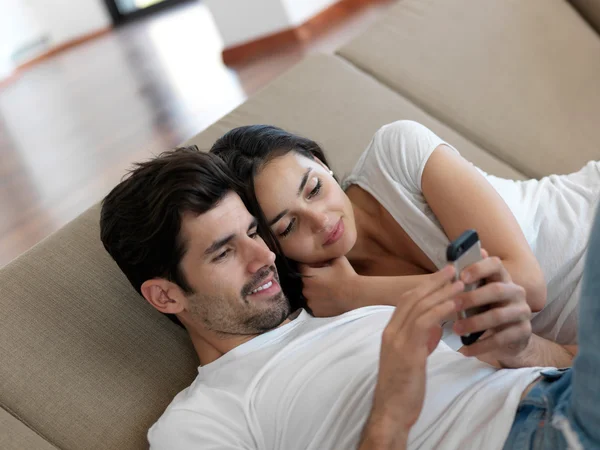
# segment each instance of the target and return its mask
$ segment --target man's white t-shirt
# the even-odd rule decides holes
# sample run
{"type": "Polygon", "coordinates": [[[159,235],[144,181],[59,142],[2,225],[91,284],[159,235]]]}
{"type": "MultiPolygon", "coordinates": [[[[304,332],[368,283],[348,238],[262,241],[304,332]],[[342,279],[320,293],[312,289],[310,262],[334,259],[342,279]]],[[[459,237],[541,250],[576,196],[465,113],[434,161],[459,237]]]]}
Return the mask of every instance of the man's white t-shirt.
{"type": "MultiPolygon", "coordinates": [[[[315,319],[303,310],[295,320],[242,344],[210,364],[200,367],[198,376],[192,385],[177,395],[160,419],[149,429],[148,438],[153,450],[223,449],[340,450],[357,448],[363,428],[370,412],[377,376],[382,332],[395,309],[388,306],[373,306],[358,309],[336,317],[315,319]]],[[[468,358],[451,350],[442,342],[427,360],[426,397],[420,417],[410,432],[408,449],[501,449],[509,433],[522,392],[540,374],[541,368],[497,369],[474,358],[468,358]]]]}
{"type": "MultiPolygon", "coordinates": [[[[552,175],[538,180],[516,181],[495,177],[478,169],[508,205],[520,226],[544,273],[547,285],[547,300],[545,308],[532,318],[533,333],[562,344],[575,344],[577,340],[577,307],[587,245],[596,205],[600,196],[600,162],[592,161],[575,173],[567,175],[552,175]]],[[[343,188],[356,184],[374,196],[390,213],[411,238],[439,269],[446,265],[446,251],[449,241],[438,220],[424,198],[421,186],[421,179],[426,163],[435,149],[442,143],[457,151],[424,126],[414,121],[398,121],[380,128],[348,177],[344,180],[343,188]]],[[[460,342],[446,327],[444,338],[453,349],[460,347],[460,342]]]]}

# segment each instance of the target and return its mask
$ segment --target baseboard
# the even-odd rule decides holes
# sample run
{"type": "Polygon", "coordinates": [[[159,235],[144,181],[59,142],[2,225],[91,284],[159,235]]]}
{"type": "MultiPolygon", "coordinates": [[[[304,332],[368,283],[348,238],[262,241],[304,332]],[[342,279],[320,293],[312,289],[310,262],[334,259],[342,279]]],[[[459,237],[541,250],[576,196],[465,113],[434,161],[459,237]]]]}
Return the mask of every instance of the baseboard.
{"type": "Polygon", "coordinates": [[[27,68],[36,64],[43,60],[76,46],[104,35],[112,31],[112,26],[109,26],[84,35],[83,35],[50,48],[48,50],[32,59],[18,66],[16,70],[18,71],[27,68]]]}
{"type": "Polygon", "coordinates": [[[20,64],[10,73],[4,78],[0,80],[0,88],[15,80],[21,72],[31,67],[52,56],[91,40],[95,39],[112,31],[112,26],[109,26],[95,31],[65,42],[50,48],[40,54],[25,62],[20,64]]]}
{"type": "Polygon", "coordinates": [[[223,62],[227,65],[236,65],[293,45],[300,45],[313,39],[332,25],[350,16],[371,3],[388,3],[392,0],[340,0],[319,13],[297,27],[290,28],[238,45],[224,49],[222,53],[223,62]]]}

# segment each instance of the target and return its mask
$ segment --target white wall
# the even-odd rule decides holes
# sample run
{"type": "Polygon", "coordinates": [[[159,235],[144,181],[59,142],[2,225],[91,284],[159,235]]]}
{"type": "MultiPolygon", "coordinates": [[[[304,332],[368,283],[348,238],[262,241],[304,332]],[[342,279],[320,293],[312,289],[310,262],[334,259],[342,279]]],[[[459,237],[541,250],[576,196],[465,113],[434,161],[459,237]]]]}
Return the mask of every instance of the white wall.
{"type": "Polygon", "coordinates": [[[212,14],[224,42],[225,47],[232,47],[267,35],[298,26],[339,0],[205,0],[204,2],[212,14]]]}
{"type": "Polygon", "coordinates": [[[231,47],[257,38],[265,35],[272,34],[290,28],[291,24],[281,0],[205,0],[204,4],[208,7],[214,19],[223,40],[225,47],[231,47]]]}
{"type": "MultiPolygon", "coordinates": [[[[38,53],[82,36],[104,28],[111,24],[111,19],[103,0],[0,0],[0,79],[9,75],[22,60],[14,61],[13,55],[31,44],[45,40],[45,46],[37,49],[38,53]]],[[[30,58],[38,55],[28,54],[30,58]]]]}
{"type": "Polygon", "coordinates": [[[281,0],[287,13],[290,23],[294,26],[300,25],[338,1],[339,0],[281,0]]]}
{"type": "Polygon", "coordinates": [[[15,64],[12,58],[14,52],[24,47],[44,38],[45,33],[43,28],[37,20],[35,15],[29,6],[21,0],[0,0],[0,44],[0,78],[9,75],[14,68],[15,64]]]}
{"type": "Polygon", "coordinates": [[[110,14],[107,11],[103,0],[22,0],[24,3],[29,4],[36,15],[39,22],[43,24],[48,31],[50,37],[51,45],[58,45],[109,26],[111,22],[110,14]]]}

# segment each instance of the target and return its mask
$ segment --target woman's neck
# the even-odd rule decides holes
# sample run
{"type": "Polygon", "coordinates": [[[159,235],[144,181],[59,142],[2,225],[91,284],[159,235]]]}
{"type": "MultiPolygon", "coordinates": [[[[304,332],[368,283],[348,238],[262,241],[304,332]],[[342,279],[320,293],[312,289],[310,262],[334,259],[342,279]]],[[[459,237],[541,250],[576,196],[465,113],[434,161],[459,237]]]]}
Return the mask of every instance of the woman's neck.
{"type": "Polygon", "coordinates": [[[354,219],[357,235],[355,244],[346,256],[353,265],[362,266],[367,264],[378,256],[389,255],[389,251],[382,245],[381,240],[382,227],[381,218],[381,209],[379,203],[371,196],[363,190],[352,185],[347,192],[352,204],[354,215],[354,219]]]}
{"type": "Polygon", "coordinates": [[[373,196],[358,186],[352,185],[346,192],[353,206],[356,231],[357,236],[355,245],[346,256],[357,272],[366,275],[411,275],[429,273],[436,268],[433,265],[397,222],[373,196]]]}

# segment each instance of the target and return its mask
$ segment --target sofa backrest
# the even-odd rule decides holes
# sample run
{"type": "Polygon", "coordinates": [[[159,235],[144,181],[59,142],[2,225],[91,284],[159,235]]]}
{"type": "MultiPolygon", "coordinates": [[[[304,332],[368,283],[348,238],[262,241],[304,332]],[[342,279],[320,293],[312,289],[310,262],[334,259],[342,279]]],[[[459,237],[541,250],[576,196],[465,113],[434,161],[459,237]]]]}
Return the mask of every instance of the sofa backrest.
{"type": "Polygon", "coordinates": [[[337,51],[340,55],[497,157],[530,177],[577,171],[588,161],[600,158],[600,38],[567,1],[561,0],[504,0],[500,1],[440,0],[403,0],[392,6],[382,20],[337,51]]]}
{"type": "MultiPolygon", "coordinates": [[[[130,449],[147,447],[146,430],[162,413],[174,395],[191,383],[196,374],[197,359],[185,332],[153,309],[133,289],[104,249],[99,239],[99,207],[95,206],[67,226],[0,270],[0,387],[0,405],[50,444],[61,449],[130,449]]],[[[399,119],[416,119],[431,128],[488,171],[509,177],[520,178],[521,174],[497,160],[389,89],[338,57],[319,55],[308,58],[244,104],[192,140],[207,150],[217,137],[231,128],[250,123],[273,123],[315,139],[323,145],[338,175],[348,172],[380,125],[399,119]]]]}
{"type": "Polygon", "coordinates": [[[176,393],[188,385],[197,373],[197,359],[185,331],[157,312],[135,291],[105,251],[99,239],[99,209],[97,205],[0,271],[0,354],[0,405],[51,444],[60,449],[137,449],[147,447],[146,430],[160,415],[176,393]]]}

